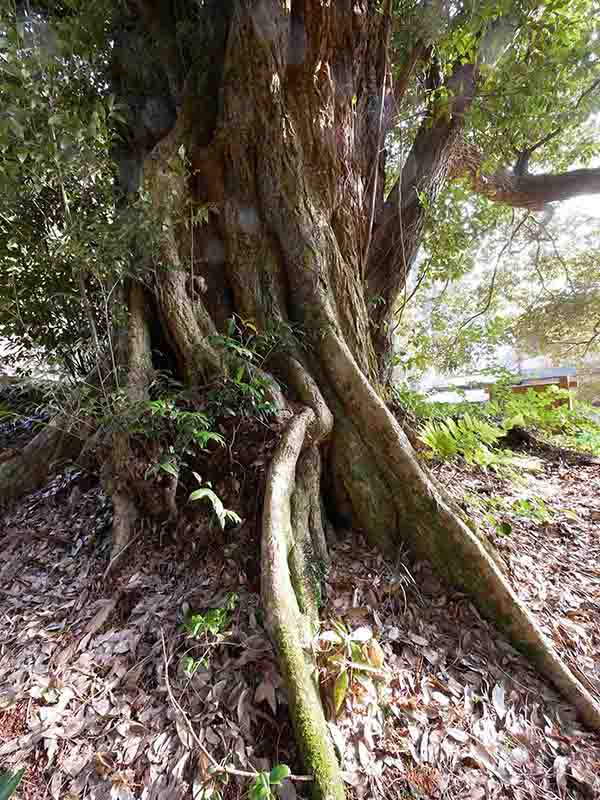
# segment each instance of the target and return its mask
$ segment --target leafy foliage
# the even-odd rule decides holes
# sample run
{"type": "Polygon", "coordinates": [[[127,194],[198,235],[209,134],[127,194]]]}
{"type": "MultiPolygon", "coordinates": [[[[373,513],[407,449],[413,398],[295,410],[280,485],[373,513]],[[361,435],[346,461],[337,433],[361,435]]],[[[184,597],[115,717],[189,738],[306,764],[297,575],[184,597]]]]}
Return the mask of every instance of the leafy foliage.
{"type": "Polygon", "coordinates": [[[204,485],[200,476],[195,472],[193,473],[200,486],[200,488],[193,491],[189,497],[189,501],[207,500],[210,504],[215,515],[223,530],[228,522],[239,524],[241,520],[240,516],[234,511],[225,508],[221,500],[212,489],[210,482],[204,485]]]}
{"type": "Polygon", "coordinates": [[[523,393],[513,392],[509,381],[496,384],[491,402],[478,405],[465,402],[456,404],[428,402],[426,397],[403,386],[397,388],[397,398],[420,420],[419,437],[428,448],[431,456],[444,460],[460,456],[467,462],[494,469],[518,465],[516,457],[498,449],[498,444],[513,427],[522,427],[536,432],[560,445],[597,453],[600,442],[600,426],[593,408],[586,403],[574,400],[569,406],[570,391],[550,385],[542,393],[531,389],[523,393]]]}
{"type": "Polygon", "coordinates": [[[516,466],[518,462],[517,458],[506,451],[494,447],[506,433],[504,429],[490,424],[483,419],[476,418],[467,412],[455,421],[451,416],[445,420],[430,421],[425,423],[420,432],[420,439],[427,445],[434,456],[444,460],[460,455],[468,464],[476,464],[483,468],[499,469],[516,466]]]}
{"type": "Polygon", "coordinates": [[[577,519],[577,515],[574,511],[564,508],[558,509],[547,504],[545,499],[532,491],[525,485],[525,489],[520,491],[518,497],[507,497],[497,494],[487,495],[479,493],[467,492],[464,496],[464,501],[468,507],[482,515],[482,520],[490,526],[497,536],[503,537],[512,535],[515,522],[529,521],[544,526],[555,522],[561,515],[571,519],[577,519]]]}
{"type": "Polygon", "coordinates": [[[515,337],[525,351],[545,353],[554,358],[578,359],[598,351],[600,323],[600,259],[597,243],[594,239],[586,242],[584,225],[577,225],[576,229],[580,245],[587,242],[588,249],[566,256],[540,258],[537,265],[544,284],[537,296],[528,302],[526,310],[517,318],[514,328],[515,337]]]}
{"type": "MultiPolygon", "coordinates": [[[[450,262],[460,261],[462,269],[444,269],[444,252],[440,253],[440,269],[429,269],[428,251],[433,245],[426,240],[427,249],[411,284],[399,329],[398,361],[408,373],[417,377],[431,367],[446,373],[461,370],[497,369],[528,355],[575,363],[598,351],[598,331],[600,317],[598,271],[599,241],[595,216],[567,207],[549,211],[542,219],[526,211],[509,213],[494,206],[496,218],[471,239],[458,237],[456,251],[449,247],[450,262]]],[[[436,207],[433,241],[451,239],[451,231],[464,228],[467,224],[459,219],[446,219],[436,207]]],[[[488,201],[473,201],[466,193],[461,200],[454,184],[446,190],[454,196],[457,210],[468,218],[477,214],[477,204],[488,201]]]]}
{"type": "Polygon", "coordinates": [[[25,772],[25,768],[23,768],[14,773],[7,772],[5,773],[0,773],[0,800],[7,800],[14,795],[22,779],[25,772]]]}
{"type": "Polygon", "coordinates": [[[340,713],[349,692],[365,693],[373,699],[377,698],[376,682],[385,679],[384,664],[384,654],[371,629],[366,626],[350,631],[342,621],[333,621],[331,629],[320,632],[314,643],[317,660],[321,675],[321,683],[329,694],[334,716],[340,713]]]}
{"type": "Polygon", "coordinates": [[[184,627],[187,633],[193,638],[205,636],[209,633],[216,637],[225,632],[231,623],[231,614],[235,609],[238,603],[238,597],[234,594],[230,594],[227,598],[224,606],[215,609],[211,609],[203,614],[195,613],[191,614],[185,622],[184,627]]]}
{"type": "Polygon", "coordinates": [[[0,258],[5,279],[0,296],[0,335],[12,342],[14,358],[42,351],[46,357],[65,358],[72,370],[87,372],[88,363],[79,363],[92,337],[92,316],[83,308],[82,285],[91,294],[94,325],[101,329],[105,320],[102,308],[114,282],[115,268],[127,258],[127,247],[116,229],[111,152],[114,130],[123,118],[101,75],[106,65],[106,50],[98,46],[86,50],[85,58],[75,49],[76,27],[37,13],[24,16],[8,3],[0,14],[0,104],[7,111],[0,119],[0,258]]]}
{"type": "Polygon", "coordinates": [[[273,767],[270,772],[264,771],[258,773],[250,788],[249,794],[250,800],[274,800],[276,796],[272,788],[281,785],[291,774],[290,768],[284,764],[278,764],[273,767]]]}
{"type": "Polygon", "coordinates": [[[211,429],[212,419],[204,412],[187,410],[178,406],[176,398],[168,396],[142,403],[136,426],[127,421],[126,428],[129,433],[142,433],[146,437],[160,439],[171,432],[173,441],[168,446],[165,458],[151,467],[149,474],[161,470],[174,476],[178,477],[180,465],[185,463],[186,457],[193,455],[196,449],[204,449],[211,441],[222,447],[225,443],[222,435],[211,429]]]}
{"type": "Polygon", "coordinates": [[[489,414],[502,416],[506,430],[516,426],[528,428],[539,432],[560,445],[595,452],[600,431],[600,426],[593,408],[585,402],[574,400],[571,408],[568,403],[569,391],[555,386],[550,386],[543,392],[537,392],[531,389],[524,393],[513,393],[506,390],[499,392],[497,397],[489,405],[489,414]]]}
{"type": "Polygon", "coordinates": [[[298,332],[286,324],[277,324],[260,333],[253,320],[245,320],[234,314],[227,322],[227,335],[218,335],[211,337],[212,343],[224,352],[229,372],[209,395],[209,407],[219,412],[237,416],[255,416],[266,420],[276,412],[276,408],[271,399],[272,383],[267,377],[262,369],[267,359],[275,353],[286,351],[290,346],[298,343],[298,332]]]}
{"type": "MultiPolygon", "coordinates": [[[[183,627],[190,640],[200,640],[204,652],[199,658],[187,651],[185,656],[181,660],[181,666],[183,673],[188,679],[192,678],[201,666],[208,666],[211,648],[221,642],[225,634],[229,629],[232,622],[232,614],[235,610],[239,601],[238,595],[230,592],[227,596],[223,606],[208,610],[203,613],[193,612],[185,619],[183,627]]],[[[193,646],[190,651],[196,651],[193,646]]]]}
{"type": "Polygon", "coordinates": [[[447,458],[460,453],[468,460],[470,455],[482,444],[489,445],[495,445],[504,434],[502,429],[491,425],[483,420],[472,417],[468,412],[456,421],[450,417],[446,421],[430,422],[425,424],[421,430],[420,439],[443,458],[447,458]]]}

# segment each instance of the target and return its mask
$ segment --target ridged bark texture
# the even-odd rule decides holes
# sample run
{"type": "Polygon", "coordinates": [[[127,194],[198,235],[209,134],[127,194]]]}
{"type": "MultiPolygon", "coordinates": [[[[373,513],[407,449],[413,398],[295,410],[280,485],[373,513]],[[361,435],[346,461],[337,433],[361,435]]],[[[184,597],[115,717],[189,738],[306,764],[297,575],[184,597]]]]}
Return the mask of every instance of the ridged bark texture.
{"type": "MultiPolygon", "coordinates": [[[[452,147],[476,82],[472,67],[462,64],[455,77],[461,88],[446,116],[422,127],[413,146],[413,159],[385,206],[375,165],[381,157],[381,131],[393,90],[385,49],[389,19],[367,0],[222,0],[199,4],[191,28],[198,33],[194,48],[177,47],[177,32],[189,18],[163,20],[163,14],[186,14],[186,4],[162,5],[140,0],[138,41],[156,42],[149,52],[147,97],[170,111],[151,127],[139,108],[139,94],[121,84],[121,96],[130,98],[136,129],[131,141],[139,148],[128,160],[140,164],[160,222],[157,264],[145,282],[152,287],[161,325],[187,384],[201,383],[222,369],[222,354],[210,338],[233,310],[263,332],[281,325],[298,332],[264,366],[278,379],[290,419],[269,471],[263,519],[262,597],[288,689],[297,740],[307,770],[314,775],[314,797],[342,799],[344,791],[306,649],[318,623],[319,569],[327,566],[321,499],[321,477],[330,489],[330,502],[373,542],[392,557],[406,543],[415,557],[429,559],[448,582],[460,588],[567,697],[590,726],[600,730],[599,705],[564,665],[515,593],[489,550],[466,525],[417,460],[409,442],[385,404],[380,378],[386,349],[387,322],[419,243],[424,220],[419,194],[425,185],[434,196],[448,176],[452,147]],[[199,204],[208,207],[204,226],[182,224],[199,204]],[[182,176],[181,153],[189,154],[190,174],[182,176]],[[202,56],[185,61],[192,51],[202,56]]],[[[127,441],[115,441],[115,509],[131,530],[131,507],[120,502],[127,485],[118,483],[127,457],[127,441]]],[[[130,365],[146,363],[147,337],[130,332],[130,365]]],[[[143,396],[143,383],[131,382],[131,398],[143,396]]],[[[135,64],[133,88],[144,69],[135,64]]],[[[2,465],[0,477],[14,467],[2,465]]]]}

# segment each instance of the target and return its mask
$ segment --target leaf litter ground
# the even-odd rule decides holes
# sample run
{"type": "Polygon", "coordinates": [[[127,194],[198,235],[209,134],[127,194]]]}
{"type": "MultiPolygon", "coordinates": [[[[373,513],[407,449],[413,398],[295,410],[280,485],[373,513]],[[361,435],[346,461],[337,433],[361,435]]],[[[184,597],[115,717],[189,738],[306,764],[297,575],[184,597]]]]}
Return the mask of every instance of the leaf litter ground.
{"type": "MultiPolygon", "coordinates": [[[[110,505],[93,479],[68,471],[3,515],[0,534],[0,769],[27,768],[19,796],[23,800],[90,798],[94,800],[167,800],[246,796],[250,781],[246,776],[213,771],[214,763],[245,774],[283,763],[300,772],[276,658],[264,628],[259,596],[257,518],[259,503],[240,528],[223,536],[204,532],[194,541],[192,517],[180,537],[153,526],[142,532],[116,576],[104,577],[110,550],[110,505]],[[192,639],[183,624],[192,612],[208,619],[222,620],[212,631],[204,628],[192,639]]],[[[586,731],[554,692],[472,607],[467,598],[440,585],[425,563],[411,564],[401,557],[392,565],[350,533],[332,545],[332,567],[326,579],[323,631],[342,621],[348,630],[361,630],[378,642],[378,667],[368,679],[350,667],[347,692],[330,726],[351,796],[359,798],[600,798],[600,738],[586,731]]],[[[561,652],[596,694],[600,685],[600,614],[599,467],[566,468],[557,461],[546,461],[534,487],[523,489],[474,470],[440,467],[438,477],[454,491],[498,545],[508,574],[561,652]],[[514,501],[543,493],[547,514],[543,521],[514,513],[514,501]],[[502,497],[504,504],[490,522],[489,505],[472,499],[502,497]]],[[[255,454],[246,469],[256,473],[249,487],[259,487],[268,459],[255,454]]],[[[283,797],[306,796],[307,783],[285,783],[283,797]]],[[[328,684],[323,690],[325,706],[331,708],[328,684]]]]}

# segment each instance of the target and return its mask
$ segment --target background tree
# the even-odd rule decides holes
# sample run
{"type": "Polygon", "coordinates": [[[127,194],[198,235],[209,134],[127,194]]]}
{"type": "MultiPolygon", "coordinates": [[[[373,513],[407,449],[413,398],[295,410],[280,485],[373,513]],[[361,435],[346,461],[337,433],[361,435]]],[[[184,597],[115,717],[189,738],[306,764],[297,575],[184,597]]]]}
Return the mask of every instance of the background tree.
{"type": "MultiPolygon", "coordinates": [[[[118,292],[126,309],[126,327],[117,313],[104,338],[93,334],[105,405],[115,420],[149,400],[158,349],[173,377],[192,388],[246,368],[240,349],[226,346],[226,321],[235,313],[262,334],[277,329],[296,332],[261,362],[262,389],[273,405],[293,411],[269,469],[263,515],[262,592],[269,627],[280,656],[298,742],[318,797],[343,797],[344,791],[305,646],[317,622],[316,582],[308,565],[326,560],[322,492],[330,509],[391,555],[404,542],[415,556],[430,559],[441,574],[464,590],[573,702],[589,725],[600,727],[600,707],[561,661],[514,593],[491,553],[426,474],[386,404],[396,313],[428,225],[435,232],[433,211],[449,179],[464,179],[469,189],[494,201],[529,208],[599,188],[597,169],[566,169],[594,152],[563,131],[587,120],[596,79],[596,5],[593,0],[456,4],[354,0],[221,0],[92,4],[41,2],[39,12],[66,51],[94,66],[88,85],[103,99],[111,90],[126,121],[110,149],[118,178],[115,208],[135,232],[118,292]],[[395,180],[386,170],[386,142],[407,154],[395,180]],[[104,370],[107,360],[111,370],[114,392],[108,393],[104,370]]],[[[113,500],[115,556],[127,544],[142,508],[126,467],[135,457],[127,425],[113,427],[104,480],[113,500]]],[[[0,487],[7,498],[44,479],[41,465],[62,451],[65,419],[56,421],[17,458],[0,466],[0,487]]],[[[2,129],[2,151],[19,175],[34,171],[38,148],[26,103],[8,105],[2,129]]],[[[9,64],[23,65],[31,16],[16,8],[4,17],[9,64]]],[[[49,116],[52,186],[62,197],[63,225],[73,223],[61,154],[51,135],[64,118],[62,110],[49,116]]],[[[93,307],[81,261],[80,309],[93,332],[93,307]]],[[[179,474],[174,474],[158,513],[172,513],[179,474]]],[[[59,72],[68,66],[60,52],[51,61],[59,72]]],[[[27,86],[28,74],[16,74],[17,86],[27,86]]],[[[65,103],[66,116],[79,106],[65,103]]]]}
{"type": "Polygon", "coordinates": [[[429,369],[444,373],[459,371],[487,371],[537,357],[544,358],[558,365],[575,364],[582,366],[593,358],[598,346],[598,253],[597,220],[587,212],[586,206],[562,208],[541,216],[524,211],[492,215],[491,226],[485,224],[490,205],[483,201],[477,210],[470,201],[470,211],[458,219],[454,213],[445,220],[441,235],[435,236],[430,246],[425,240],[423,255],[411,280],[399,314],[410,320],[410,325],[399,326],[401,351],[396,359],[414,380],[429,369]]]}

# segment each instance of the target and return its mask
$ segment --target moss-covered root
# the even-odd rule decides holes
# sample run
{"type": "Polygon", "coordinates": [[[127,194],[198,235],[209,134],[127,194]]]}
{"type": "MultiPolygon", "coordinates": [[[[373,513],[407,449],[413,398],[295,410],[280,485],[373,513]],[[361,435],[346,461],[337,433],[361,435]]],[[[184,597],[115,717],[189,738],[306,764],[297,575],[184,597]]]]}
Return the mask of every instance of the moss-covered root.
{"type": "Polygon", "coordinates": [[[577,709],[582,720],[592,729],[600,730],[600,704],[582,684],[559,656],[533,616],[512,589],[508,580],[482,542],[458,517],[441,496],[430,487],[431,494],[422,496],[421,523],[418,534],[422,551],[448,580],[466,591],[483,614],[505,632],[512,642],[542,674],[549,678],[563,696],[577,709]]]}
{"type": "Polygon", "coordinates": [[[269,470],[263,516],[262,549],[262,596],[268,627],[277,649],[282,671],[287,687],[294,730],[306,770],[314,776],[312,796],[318,800],[344,800],[345,792],[339,766],[328,731],[308,646],[313,632],[310,619],[301,612],[293,586],[289,557],[294,538],[292,527],[291,500],[294,489],[297,462],[309,428],[315,421],[315,414],[307,408],[291,421],[275,453],[269,470]]]}
{"type": "MultiPolygon", "coordinates": [[[[453,510],[445,495],[433,485],[427,473],[421,466],[399,425],[358,368],[347,347],[336,335],[323,338],[326,365],[355,427],[371,456],[372,472],[378,471],[385,481],[386,493],[380,493],[376,481],[368,482],[373,494],[370,503],[360,501],[362,496],[354,490],[356,480],[346,487],[355,520],[375,543],[382,544],[389,551],[389,537],[382,543],[380,506],[393,499],[399,524],[392,544],[407,543],[415,557],[428,559],[447,581],[465,591],[484,615],[506,633],[511,641],[578,711],[583,721],[592,728],[600,731],[600,705],[563,662],[531,614],[512,589],[508,579],[477,535],[472,532],[453,510]]],[[[368,468],[368,460],[360,466],[364,474],[368,468]]]]}

